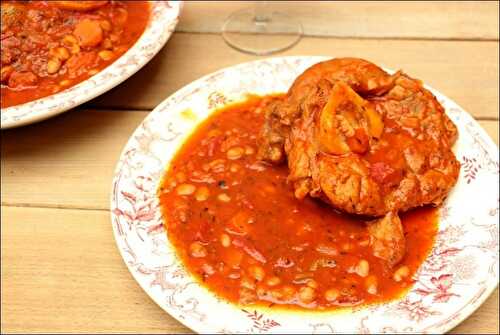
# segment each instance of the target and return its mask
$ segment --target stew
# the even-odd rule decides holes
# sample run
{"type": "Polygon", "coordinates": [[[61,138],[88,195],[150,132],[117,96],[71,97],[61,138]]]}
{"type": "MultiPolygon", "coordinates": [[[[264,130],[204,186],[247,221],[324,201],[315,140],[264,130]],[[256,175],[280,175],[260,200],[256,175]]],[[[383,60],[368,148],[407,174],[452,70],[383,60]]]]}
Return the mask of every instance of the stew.
{"type": "Polygon", "coordinates": [[[145,1],[2,1],[1,6],[1,108],[20,104],[53,94],[76,84],[97,73],[113,62],[128,50],[141,35],[145,28],[149,17],[149,4],[145,1]]]}
{"type": "Polygon", "coordinates": [[[280,306],[289,308],[332,309],[391,300],[398,297],[411,287],[413,275],[430,251],[437,231],[437,210],[431,207],[424,207],[401,214],[401,218],[406,238],[406,254],[398,265],[391,269],[384,260],[374,256],[370,246],[366,222],[357,217],[339,213],[326,204],[308,197],[302,200],[295,198],[292,185],[287,184],[288,167],[276,166],[257,160],[257,131],[264,123],[263,107],[282,96],[250,97],[246,101],[217,111],[198,127],[173,159],[158,192],[168,237],[188,270],[207,287],[218,295],[232,302],[244,305],[280,306]]]}

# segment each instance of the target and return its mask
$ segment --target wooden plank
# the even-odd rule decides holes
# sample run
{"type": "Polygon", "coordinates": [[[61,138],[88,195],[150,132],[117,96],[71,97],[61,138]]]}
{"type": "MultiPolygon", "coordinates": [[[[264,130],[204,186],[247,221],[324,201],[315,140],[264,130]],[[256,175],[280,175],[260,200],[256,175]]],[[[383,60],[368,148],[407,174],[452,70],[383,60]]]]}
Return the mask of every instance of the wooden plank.
{"type": "MultiPolygon", "coordinates": [[[[2,331],[6,333],[143,333],[186,333],[190,331],[176,321],[156,305],[138,285],[128,271],[119,254],[114,241],[108,211],[32,208],[1,207],[2,230],[1,241],[1,319],[2,331]]],[[[454,330],[455,333],[498,333],[498,288],[493,295],[468,319],[454,330]]]]}
{"type": "Polygon", "coordinates": [[[109,212],[101,211],[2,207],[1,264],[2,275],[1,316],[2,332],[34,333],[78,332],[89,333],[184,333],[190,331],[167,314],[144,293],[128,271],[117,249],[112,234],[109,212]]]}
{"type": "MultiPolygon", "coordinates": [[[[299,19],[303,26],[305,34],[311,36],[322,36],[376,38],[476,39],[494,39],[498,40],[499,34],[498,2],[468,2],[448,1],[444,2],[412,1],[379,1],[375,2],[363,1],[333,1],[314,2],[310,1],[292,2],[270,2],[269,7],[270,11],[276,10],[287,13],[299,19]]],[[[187,1],[177,30],[185,32],[206,32],[219,33],[223,23],[229,15],[238,10],[245,8],[252,8],[252,4],[241,2],[228,2],[220,3],[203,1],[187,1]]]]}
{"type": "MultiPolygon", "coordinates": [[[[2,132],[1,171],[2,204],[21,206],[42,206],[72,208],[105,209],[109,208],[109,196],[114,168],[123,147],[134,130],[147,114],[146,112],[108,111],[92,111],[76,110],[38,124],[2,132]]],[[[498,144],[498,121],[480,121],[482,126],[498,144]]]]}
{"type": "Polygon", "coordinates": [[[103,209],[108,209],[113,171],[122,149],[135,129],[148,113],[118,112],[114,113],[92,112],[81,110],[74,110],[44,122],[21,128],[2,131],[1,172],[2,204],[103,209]]]}
{"type": "Polygon", "coordinates": [[[499,334],[499,289],[497,287],[492,294],[479,309],[463,322],[452,330],[450,333],[455,334],[499,334]]]}
{"type": "MultiPolygon", "coordinates": [[[[328,55],[334,57],[342,57],[349,56],[365,58],[379,65],[394,69],[402,69],[411,75],[424,81],[450,97],[476,117],[498,118],[499,110],[499,42],[369,40],[310,38],[305,38],[292,49],[277,55],[328,55]]],[[[211,72],[240,63],[263,58],[240,53],[228,47],[219,35],[176,33],[158,55],[141,71],[115,89],[92,101],[86,106],[90,107],[151,110],[167,97],[185,85],[211,72]]]]}
{"type": "Polygon", "coordinates": [[[499,143],[499,122],[497,121],[480,120],[479,122],[480,124],[494,141],[498,146],[499,143]]]}

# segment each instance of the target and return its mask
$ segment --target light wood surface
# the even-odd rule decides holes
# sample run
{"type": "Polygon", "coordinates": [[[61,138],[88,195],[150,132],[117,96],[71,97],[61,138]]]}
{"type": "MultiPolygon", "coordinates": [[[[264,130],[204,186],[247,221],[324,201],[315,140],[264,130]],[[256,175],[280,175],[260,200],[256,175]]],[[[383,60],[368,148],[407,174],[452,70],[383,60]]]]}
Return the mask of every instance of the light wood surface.
{"type": "MultiPolygon", "coordinates": [[[[151,109],[173,92],[197,78],[224,67],[261,58],[240,53],[226,46],[218,33],[223,20],[234,10],[253,5],[249,3],[223,3],[187,2],[178,29],[166,46],[147,66],[117,88],[77,109],[38,124],[1,132],[1,333],[186,333],[190,331],[161,310],[142,290],[129,273],[116,248],[109,218],[109,195],[114,167],[122,149],[131,134],[151,109]]],[[[279,55],[321,55],[362,57],[389,68],[400,68],[436,88],[457,102],[475,117],[498,145],[499,81],[498,2],[381,2],[290,3],[270,4],[270,7],[300,16],[307,36],[295,47],[279,55]]],[[[498,288],[478,310],[451,332],[456,333],[499,333],[498,288]]]]}
{"type": "MultiPolygon", "coordinates": [[[[499,6],[498,2],[474,1],[340,1],[331,2],[323,1],[292,2],[288,1],[268,1],[268,7],[273,11],[279,11],[287,13],[299,18],[303,26],[304,34],[308,36],[348,37],[365,38],[442,39],[498,40],[499,35],[498,26],[498,14],[499,6]]],[[[188,1],[186,5],[177,30],[183,32],[204,32],[219,33],[222,25],[226,18],[235,11],[254,7],[254,2],[227,2],[222,6],[216,2],[202,1],[188,1]]]]}
{"type": "Polygon", "coordinates": [[[108,333],[113,332],[178,333],[190,331],[173,319],[154,303],[142,290],[129,273],[116,247],[109,219],[109,211],[13,207],[2,207],[1,265],[2,277],[1,314],[2,332],[43,332],[47,333],[64,332],[108,333]]]}

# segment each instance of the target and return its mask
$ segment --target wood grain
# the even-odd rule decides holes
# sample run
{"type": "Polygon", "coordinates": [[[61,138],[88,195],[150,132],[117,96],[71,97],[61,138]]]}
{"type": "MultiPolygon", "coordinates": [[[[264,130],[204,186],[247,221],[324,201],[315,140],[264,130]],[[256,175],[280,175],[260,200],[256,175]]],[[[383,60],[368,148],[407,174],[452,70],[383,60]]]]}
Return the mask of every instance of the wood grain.
{"type": "Polygon", "coordinates": [[[147,112],[96,112],[81,110],[74,110],[44,122],[2,132],[1,170],[2,204],[29,206],[41,206],[96,209],[107,209],[109,205],[109,195],[114,167],[122,149],[134,130],[146,116],[147,112]]]}
{"type": "MultiPolygon", "coordinates": [[[[191,332],[158,307],[137,284],[128,271],[119,254],[113,238],[108,209],[113,170],[122,149],[133,131],[154,107],[181,87],[202,76],[225,67],[263,58],[240,53],[226,46],[220,35],[220,27],[229,13],[252,4],[239,2],[213,2],[187,1],[176,32],[159,54],[142,70],[112,91],[78,109],[34,125],[2,132],[1,151],[1,333],[187,333],[191,332]]],[[[352,56],[365,58],[388,68],[402,69],[410,75],[423,80],[454,100],[475,117],[498,145],[499,138],[499,2],[416,2],[303,2],[271,3],[270,7],[300,17],[306,36],[293,48],[277,55],[328,55],[333,57],[352,56]]],[[[498,287],[476,312],[454,329],[452,333],[498,333],[498,287]]]]}
{"type": "MultiPolygon", "coordinates": [[[[345,39],[304,38],[292,49],[278,55],[325,55],[335,57],[351,56],[364,58],[382,66],[393,69],[402,69],[412,76],[422,80],[451,98],[476,117],[498,118],[499,110],[499,42],[444,41],[357,40],[345,39]]],[[[151,110],[167,97],[188,83],[214,71],[240,63],[263,58],[240,53],[226,46],[222,38],[218,35],[176,33],[161,52],[145,68],[115,89],[90,102],[86,107],[151,110]]]]}
{"type": "MultiPolygon", "coordinates": [[[[113,239],[108,211],[1,207],[2,230],[1,241],[1,312],[2,333],[54,333],[58,332],[91,333],[186,333],[190,331],[171,317],[152,301],[134,280],[123,262],[113,239]]],[[[498,333],[498,288],[492,295],[474,314],[455,329],[453,333],[498,333]]]]}
{"type": "MultiPolygon", "coordinates": [[[[451,1],[411,1],[379,1],[375,2],[361,1],[318,1],[284,2],[270,2],[269,9],[284,12],[294,16],[301,21],[306,35],[317,36],[371,38],[466,39],[494,39],[498,40],[499,34],[498,12],[499,8],[498,2],[471,1],[467,2],[451,1]]],[[[177,30],[185,32],[206,32],[219,33],[223,23],[229,15],[238,10],[245,8],[251,8],[254,4],[246,2],[227,2],[222,6],[214,2],[200,1],[188,1],[185,5],[177,30]]]]}
{"type": "MultiPolygon", "coordinates": [[[[38,124],[2,132],[1,171],[2,205],[49,207],[99,209],[109,209],[109,195],[114,168],[122,149],[134,130],[146,116],[147,112],[75,110],[38,124]]],[[[498,121],[479,121],[494,140],[498,144],[498,121]]]]}
{"type": "Polygon", "coordinates": [[[107,211],[77,210],[2,207],[1,267],[2,273],[1,318],[2,332],[39,333],[73,332],[86,333],[180,333],[190,332],[157,306],[144,292],[129,273],[116,247],[107,211]]]}

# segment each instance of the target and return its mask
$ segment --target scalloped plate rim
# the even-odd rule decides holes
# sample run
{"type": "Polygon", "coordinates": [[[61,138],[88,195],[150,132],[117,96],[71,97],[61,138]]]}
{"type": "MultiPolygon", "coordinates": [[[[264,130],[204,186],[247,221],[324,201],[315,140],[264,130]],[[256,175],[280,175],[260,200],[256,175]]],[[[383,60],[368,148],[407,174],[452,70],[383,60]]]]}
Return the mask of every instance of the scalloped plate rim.
{"type": "MultiPolygon", "coordinates": [[[[142,125],[155,117],[154,113],[159,113],[166,105],[177,97],[182,96],[198,87],[208,79],[216,76],[230,70],[235,70],[246,67],[252,64],[283,59],[290,60],[305,58],[317,61],[332,58],[331,56],[285,56],[262,59],[238,64],[224,68],[206,75],[186,85],[172,94],[164,100],[149,114],[145,118],[141,124],[135,129],[130,138],[133,138],[141,132],[142,125]]],[[[212,332],[221,330],[218,328],[206,328],[212,323],[197,322],[193,320],[184,318],[182,314],[165,308],[157,295],[153,294],[150,287],[144,285],[137,273],[130,268],[126,261],[125,252],[121,247],[118,238],[118,232],[114,222],[116,215],[111,210],[110,214],[115,240],[123,258],[134,278],[150,297],[154,301],[169,314],[187,327],[193,330],[207,333],[207,329],[212,332]]],[[[434,328],[426,329],[427,332],[445,332],[455,327],[477,310],[492,293],[498,285],[498,277],[495,282],[488,285],[486,290],[481,294],[480,299],[476,300],[473,304],[467,305],[458,316],[443,325],[437,326],[434,328]]],[[[455,102],[440,92],[425,83],[425,87],[431,91],[434,95],[442,97],[462,112],[474,126],[475,130],[479,131],[482,139],[486,141],[488,153],[498,147],[476,120],[455,102]]],[[[119,181],[119,173],[122,168],[121,159],[117,164],[114,173],[111,197],[111,208],[112,210],[114,202],[114,194],[117,190],[116,186],[119,181]]],[[[131,145],[129,140],[120,154],[120,158],[124,156],[127,150],[131,145]]],[[[193,126],[188,133],[192,132],[197,127],[193,126]]],[[[202,120],[195,122],[198,125],[202,120]]]]}

